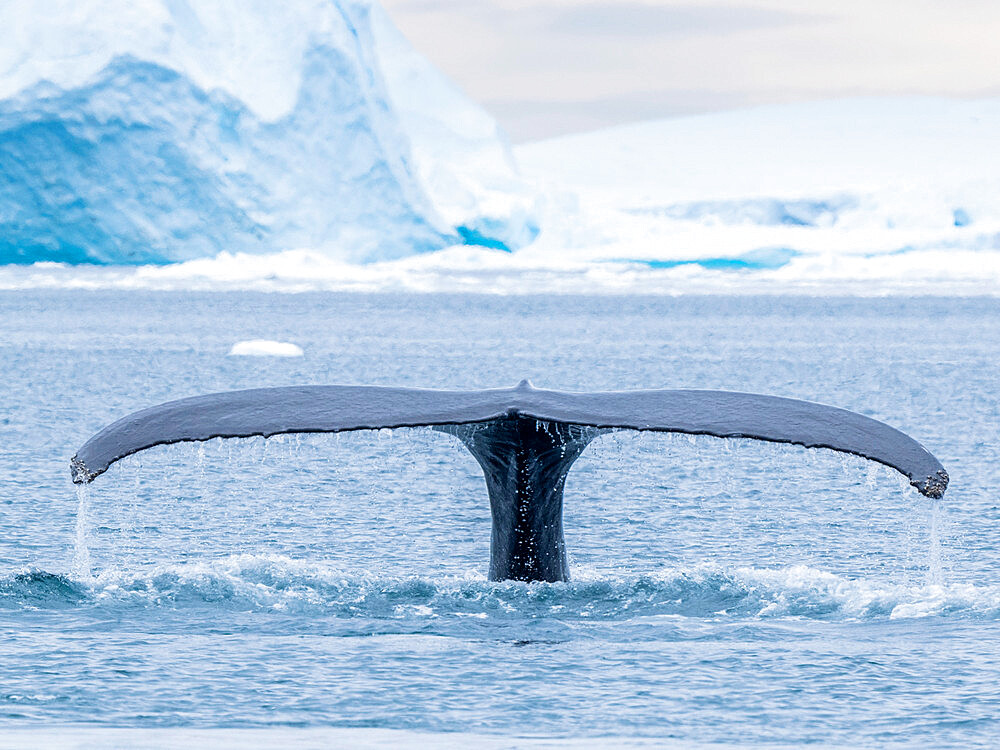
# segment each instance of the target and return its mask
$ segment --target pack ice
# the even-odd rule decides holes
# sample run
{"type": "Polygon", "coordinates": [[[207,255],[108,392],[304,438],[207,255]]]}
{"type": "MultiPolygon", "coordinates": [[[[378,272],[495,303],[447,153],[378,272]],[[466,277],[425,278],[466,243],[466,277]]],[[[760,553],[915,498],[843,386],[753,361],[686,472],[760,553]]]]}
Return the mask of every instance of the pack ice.
{"type": "Polygon", "coordinates": [[[528,199],[495,122],[416,54],[378,5],[364,0],[49,0],[45,4],[0,0],[5,40],[0,47],[0,264],[53,261],[118,264],[166,263],[229,253],[266,253],[306,247],[348,263],[390,259],[462,243],[514,250],[536,235],[528,199]]]}

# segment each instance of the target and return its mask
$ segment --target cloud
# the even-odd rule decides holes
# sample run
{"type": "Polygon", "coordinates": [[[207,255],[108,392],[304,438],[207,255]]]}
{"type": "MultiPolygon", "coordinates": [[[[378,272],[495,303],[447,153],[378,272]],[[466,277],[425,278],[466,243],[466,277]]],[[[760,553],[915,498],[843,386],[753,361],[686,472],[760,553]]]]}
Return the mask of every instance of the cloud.
{"type": "Polygon", "coordinates": [[[772,28],[819,20],[822,16],[784,9],[762,7],[746,1],[730,0],[729,4],[706,4],[678,3],[674,0],[648,2],[609,0],[553,0],[525,3],[514,0],[390,0],[386,3],[395,13],[408,15],[445,14],[453,18],[462,17],[495,27],[532,29],[540,33],[556,32],[569,35],[636,36],[706,34],[721,34],[739,31],[772,28]]]}
{"type": "Polygon", "coordinates": [[[982,95],[1000,91],[1000,69],[996,64],[996,40],[1000,32],[1000,4],[994,0],[841,0],[833,4],[796,0],[381,0],[417,47],[473,97],[487,104],[517,141],[624,121],[753,104],[848,96],[893,94],[982,95]]]}
{"type": "Polygon", "coordinates": [[[636,2],[603,2],[561,7],[550,17],[549,30],[557,33],[629,36],[681,36],[701,34],[717,35],[741,31],[772,28],[820,20],[819,16],[745,5],[659,5],[636,2]]]}
{"type": "Polygon", "coordinates": [[[548,137],[586,130],[592,130],[637,121],[727,109],[758,103],[751,100],[742,92],[671,89],[659,91],[641,91],[574,100],[493,99],[483,103],[503,121],[507,133],[515,143],[542,137],[548,137]]]}
{"type": "Polygon", "coordinates": [[[410,13],[435,12],[459,12],[468,10],[475,7],[475,3],[468,0],[397,0],[393,2],[384,3],[388,8],[410,13]]]}

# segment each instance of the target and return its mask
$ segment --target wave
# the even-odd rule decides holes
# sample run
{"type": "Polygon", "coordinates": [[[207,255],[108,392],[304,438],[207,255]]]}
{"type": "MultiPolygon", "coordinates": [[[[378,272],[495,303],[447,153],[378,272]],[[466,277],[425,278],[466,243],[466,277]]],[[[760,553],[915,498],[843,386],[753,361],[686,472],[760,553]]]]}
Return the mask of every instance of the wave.
{"type": "Polygon", "coordinates": [[[372,573],[345,572],[325,565],[280,556],[241,554],[215,560],[157,566],[140,570],[108,569],[91,578],[79,578],[37,570],[25,570],[0,577],[0,609],[111,608],[217,608],[230,610],[393,620],[462,617],[507,620],[546,617],[562,620],[616,621],[667,615],[692,618],[733,619],[885,620],[936,616],[980,620],[1000,620],[1000,586],[964,584],[901,584],[871,579],[854,579],[804,566],[780,568],[726,568],[704,565],[645,574],[607,576],[588,570],[567,584],[488,582],[479,573],[442,577],[387,577],[372,573]]]}

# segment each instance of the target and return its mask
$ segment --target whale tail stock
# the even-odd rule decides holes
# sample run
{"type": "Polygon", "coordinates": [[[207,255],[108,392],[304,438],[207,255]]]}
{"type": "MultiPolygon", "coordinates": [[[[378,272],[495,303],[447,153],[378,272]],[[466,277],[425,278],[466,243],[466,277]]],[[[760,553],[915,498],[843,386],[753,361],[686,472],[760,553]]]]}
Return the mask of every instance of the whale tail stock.
{"type": "Polygon", "coordinates": [[[563,488],[571,465],[595,437],[609,430],[625,429],[746,438],[824,448],[849,453],[887,465],[905,475],[924,496],[942,497],[949,479],[941,463],[915,440],[886,424],[850,411],[801,400],[725,391],[661,390],[596,393],[570,393],[537,389],[525,380],[514,388],[477,391],[448,391],[370,386],[302,386],[226,392],[168,402],[131,414],[106,427],[85,443],[70,462],[74,483],[91,482],[119,459],[157,445],[219,438],[425,426],[456,436],[469,450],[483,469],[492,513],[490,580],[563,581],[569,576],[562,524],[563,488]]]}

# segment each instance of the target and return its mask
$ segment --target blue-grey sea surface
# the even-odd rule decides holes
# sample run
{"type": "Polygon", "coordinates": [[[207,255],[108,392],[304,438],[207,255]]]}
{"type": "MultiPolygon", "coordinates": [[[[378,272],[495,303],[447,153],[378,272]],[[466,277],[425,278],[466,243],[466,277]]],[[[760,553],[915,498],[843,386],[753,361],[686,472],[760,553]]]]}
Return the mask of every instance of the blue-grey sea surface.
{"type": "Polygon", "coordinates": [[[644,738],[681,745],[994,746],[1000,744],[1000,303],[994,299],[870,299],[710,297],[660,298],[110,292],[65,291],[0,293],[0,733],[44,731],[128,731],[265,730],[353,729],[364,736],[565,738],[600,745],[644,738]],[[488,583],[490,521],[483,477],[471,456],[449,435],[421,429],[209,442],[156,448],[122,461],[80,494],[70,483],[69,458],[92,433],[130,411],[170,399],[219,390],[287,384],[379,384],[447,388],[514,386],[521,378],[555,389],[715,388],[768,393],[832,403],[888,422],[917,438],[947,466],[953,484],[940,504],[922,497],[889,468],[830,452],[739,440],[617,432],[595,440],[568,475],[564,520],[573,581],[555,584],[488,583]],[[304,357],[228,357],[234,342],[259,338],[296,343],[304,357]]]}

